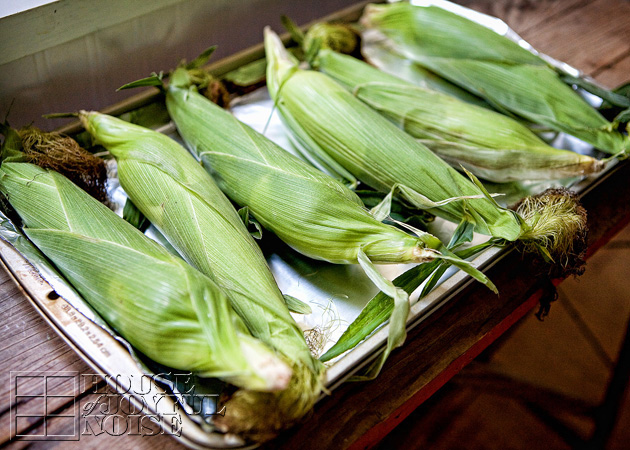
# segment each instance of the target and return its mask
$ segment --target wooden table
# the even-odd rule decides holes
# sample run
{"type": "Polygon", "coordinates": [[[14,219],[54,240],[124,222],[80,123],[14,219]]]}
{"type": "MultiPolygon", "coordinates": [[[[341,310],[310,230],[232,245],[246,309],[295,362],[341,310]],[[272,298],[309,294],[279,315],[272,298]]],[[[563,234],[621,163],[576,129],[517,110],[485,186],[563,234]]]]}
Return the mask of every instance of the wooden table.
{"type": "MultiPolygon", "coordinates": [[[[344,385],[318,404],[309,420],[270,444],[267,448],[368,448],[376,443],[464,366],[537,304],[540,298],[552,292],[549,280],[535,274],[529,261],[514,252],[487,273],[502,293],[498,298],[476,283],[472,285],[410,332],[405,346],[393,353],[377,381],[344,385]]],[[[539,50],[580,69],[608,87],[613,87],[630,79],[630,2],[626,0],[563,0],[513,1],[466,0],[465,5],[500,17],[539,50]]],[[[36,397],[22,397],[17,405],[21,415],[34,415],[11,426],[10,388],[11,371],[39,371],[89,374],[91,370],[42,320],[5,272],[0,271],[1,318],[0,338],[0,446],[25,447],[30,442],[10,439],[16,434],[42,433],[44,425],[43,414],[48,414],[48,434],[72,434],[72,424],[55,416],[72,415],[74,410],[98,399],[98,389],[103,389],[104,383],[98,380],[80,386],[73,398],[49,398],[47,411],[41,411],[41,401],[36,397]]],[[[593,253],[618,230],[630,221],[630,163],[624,162],[584,195],[583,202],[589,213],[589,253],[593,253]]],[[[81,429],[80,441],[42,441],[34,444],[47,448],[102,448],[108,446],[131,448],[182,448],[180,444],[167,435],[144,437],[127,433],[117,436],[107,433],[85,435],[81,429]]]]}

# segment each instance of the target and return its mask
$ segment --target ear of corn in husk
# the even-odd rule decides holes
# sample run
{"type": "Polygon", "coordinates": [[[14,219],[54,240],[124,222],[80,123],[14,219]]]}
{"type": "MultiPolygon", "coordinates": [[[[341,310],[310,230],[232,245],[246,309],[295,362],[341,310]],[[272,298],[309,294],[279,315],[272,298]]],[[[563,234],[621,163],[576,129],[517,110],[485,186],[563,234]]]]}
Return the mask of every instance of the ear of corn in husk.
{"type": "Polygon", "coordinates": [[[430,235],[417,237],[377,221],[363,206],[358,196],[341,183],[306,164],[195,92],[194,88],[183,69],[176,69],[167,91],[167,105],[180,133],[193,152],[232,200],[248,209],[262,226],[272,231],[288,244],[301,253],[313,258],[339,264],[358,263],[358,253],[361,248],[373,263],[401,263],[424,262],[441,256],[437,251],[442,244],[430,235]]]}
{"type": "Polygon", "coordinates": [[[515,42],[475,22],[435,6],[424,7],[411,5],[405,1],[387,5],[367,5],[360,23],[369,28],[378,30],[389,38],[395,51],[476,95],[482,97],[498,110],[516,115],[530,121],[574,136],[608,153],[622,157],[630,151],[630,138],[615,130],[616,124],[609,122],[562,81],[557,72],[538,56],[521,47],[515,42]]]}
{"type": "Polygon", "coordinates": [[[377,69],[355,58],[327,50],[321,50],[317,59],[317,68],[343,85],[359,99],[402,128],[456,168],[462,166],[481,178],[497,182],[521,180],[547,180],[580,176],[600,171],[605,164],[594,158],[574,152],[553,148],[542,141],[528,128],[512,118],[490,110],[461,101],[447,94],[413,85],[377,69]]]}
{"type": "MultiPolygon", "coordinates": [[[[413,188],[408,190],[401,186],[401,190],[408,191],[409,203],[421,202],[424,196],[427,204],[457,197],[470,196],[483,197],[480,191],[426,148],[401,131],[324,74],[313,71],[298,69],[298,62],[286,52],[276,34],[267,28],[265,35],[265,43],[268,62],[267,83],[269,91],[282,118],[292,132],[311,145],[310,151],[332,158],[367,185],[382,192],[388,192],[406,178],[418,178],[424,185],[422,189],[416,189],[419,198],[413,199],[413,188]],[[383,173],[386,166],[394,172],[405,176],[396,178],[383,173]]],[[[493,206],[487,208],[488,220],[479,215],[477,222],[480,229],[486,223],[504,221],[506,226],[499,237],[514,240],[520,232],[520,226],[513,223],[513,212],[501,211],[493,206]]],[[[458,223],[464,209],[463,201],[454,201],[434,210],[458,223]]],[[[476,198],[465,203],[487,205],[491,202],[484,198],[476,198]]]]}
{"type": "Polygon", "coordinates": [[[233,311],[226,296],[214,282],[152,241],[60,174],[28,163],[4,161],[0,169],[0,189],[23,220],[25,234],[47,256],[99,314],[131,344],[150,358],[161,364],[178,369],[189,370],[206,377],[218,377],[238,386],[262,390],[277,390],[287,386],[292,372],[272,351],[250,335],[241,320],[233,311]]]}
{"type": "Polygon", "coordinates": [[[576,234],[574,224],[579,228],[585,228],[585,214],[572,196],[553,196],[554,203],[565,201],[568,210],[551,231],[545,227],[557,209],[538,209],[528,224],[519,214],[498,205],[475,178],[473,183],[461,175],[423,145],[381,116],[327,76],[318,72],[298,69],[298,62],[287,52],[276,34],[267,29],[265,35],[268,68],[267,85],[278,110],[294,134],[304,136],[314,144],[313,152],[327,155],[343,166],[358,179],[375,189],[397,195],[419,208],[428,208],[437,215],[457,223],[464,219],[474,224],[477,232],[510,241],[528,241],[536,243],[543,255],[560,263],[572,250],[576,234]],[[560,221],[572,225],[562,226],[560,221]]]}
{"type": "Polygon", "coordinates": [[[260,249],[250,235],[235,209],[208,174],[186,149],[166,135],[95,112],[81,112],[80,117],[88,132],[116,158],[118,175],[121,185],[137,207],[183,256],[191,264],[214,279],[226,292],[233,307],[242,318],[253,335],[278,350],[289,363],[293,372],[289,386],[278,394],[268,395],[245,389],[236,392],[226,406],[226,416],[216,417],[215,423],[222,429],[256,440],[266,440],[303,417],[312,407],[321,391],[324,372],[323,365],[312,356],[302,332],[291,316],[260,249]]]}

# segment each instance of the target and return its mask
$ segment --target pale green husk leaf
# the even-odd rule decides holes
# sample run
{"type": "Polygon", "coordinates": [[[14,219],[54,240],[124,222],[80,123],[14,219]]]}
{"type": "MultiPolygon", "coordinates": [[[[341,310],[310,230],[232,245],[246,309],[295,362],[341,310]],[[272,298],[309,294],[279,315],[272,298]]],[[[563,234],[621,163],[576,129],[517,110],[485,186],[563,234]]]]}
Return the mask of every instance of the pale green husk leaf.
{"type": "Polygon", "coordinates": [[[254,389],[276,389],[287,386],[290,370],[249,334],[240,319],[232,310],[225,295],[215,283],[151,240],[61,175],[30,164],[4,162],[0,170],[0,187],[24,222],[26,234],[55,264],[64,275],[97,311],[129,342],[155,361],[171,367],[194,371],[203,376],[220,377],[234,384],[254,389]]]}
{"type": "Polygon", "coordinates": [[[369,28],[376,28],[392,40],[395,51],[412,60],[487,101],[498,110],[514,114],[527,120],[577,137],[608,153],[623,156],[630,150],[630,139],[614,129],[614,125],[609,122],[562,81],[558,73],[539,57],[521,47],[515,42],[477,23],[438,7],[420,7],[403,2],[386,5],[367,5],[361,23],[369,28]]]}
{"type": "Polygon", "coordinates": [[[478,176],[496,182],[504,182],[518,180],[551,180],[585,175],[602,170],[605,164],[591,157],[574,152],[554,148],[548,145],[523,124],[505,115],[461,101],[447,94],[417,86],[385,73],[355,58],[322,49],[318,58],[318,68],[349,89],[355,96],[416,138],[456,168],[462,165],[478,176]]]}
{"type": "MultiPolygon", "coordinates": [[[[296,60],[286,52],[277,36],[269,31],[266,35],[268,66],[268,86],[279,112],[295,135],[306,136],[318,146],[316,152],[326,153],[349,171],[358,179],[377,190],[387,193],[397,184],[419,193],[425,199],[435,203],[454,198],[476,197],[482,194],[476,187],[428,149],[381,116],[327,76],[318,72],[298,69],[296,60]]],[[[474,218],[478,232],[515,240],[521,233],[520,225],[513,212],[500,209],[483,197],[449,202],[429,211],[458,223],[465,210],[474,218]]],[[[415,206],[426,207],[426,201],[416,205],[413,199],[409,199],[415,206]]]]}
{"type": "Polygon", "coordinates": [[[106,115],[92,112],[80,115],[87,130],[117,158],[119,182],[134,203],[189,263],[212,278],[226,290],[235,311],[242,317],[252,334],[280,351],[293,362],[299,361],[315,369],[316,363],[312,358],[299,328],[291,316],[260,249],[253,240],[235,209],[198,162],[180,145],[168,136],[106,115]]]}

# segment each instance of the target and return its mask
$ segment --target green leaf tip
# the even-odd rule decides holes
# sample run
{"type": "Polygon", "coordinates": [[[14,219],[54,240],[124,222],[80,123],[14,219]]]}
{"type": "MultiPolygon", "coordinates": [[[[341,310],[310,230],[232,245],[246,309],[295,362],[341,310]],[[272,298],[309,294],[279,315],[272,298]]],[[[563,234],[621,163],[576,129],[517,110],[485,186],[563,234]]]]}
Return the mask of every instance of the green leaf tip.
{"type": "Polygon", "coordinates": [[[126,84],[118,88],[117,91],[141,87],[153,86],[163,89],[163,74],[161,71],[159,74],[153,73],[148,77],[137,80],[126,84]]]}
{"type": "Polygon", "coordinates": [[[290,35],[292,40],[296,42],[300,47],[303,43],[304,39],[304,34],[297,24],[290,18],[285,15],[281,15],[280,19],[282,25],[287,31],[290,35]]]}
{"type": "Polygon", "coordinates": [[[218,46],[214,45],[206,49],[202,53],[189,63],[184,66],[188,70],[199,69],[206,65],[217,48],[218,46]]]}
{"type": "Polygon", "coordinates": [[[291,312],[305,315],[312,314],[312,309],[309,304],[302,301],[297,298],[287,294],[283,294],[283,297],[288,308],[291,312]]]}

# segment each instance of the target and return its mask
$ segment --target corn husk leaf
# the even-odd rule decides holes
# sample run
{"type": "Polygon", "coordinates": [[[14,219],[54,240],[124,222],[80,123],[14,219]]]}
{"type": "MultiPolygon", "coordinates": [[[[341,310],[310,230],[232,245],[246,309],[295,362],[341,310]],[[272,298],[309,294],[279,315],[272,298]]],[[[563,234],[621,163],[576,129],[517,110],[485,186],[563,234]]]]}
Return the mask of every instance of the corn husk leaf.
{"type": "Polygon", "coordinates": [[[360,22],[369,28],[376,28],[393,41],[397,52],[489,102],[494,107],[500,111],[517,115],[527,120],[577,137],[610,154],[623,154],[630,150],[630,139],[614,130],[614,126],[583,100],[561,80],[557,72],[538,56],[521,47],[517,43],[459,15],[434,6],[421,7],[402,2],[388,5],[368,5],[360,22]]]}
{"type": "Polygon", "coordinates": [[[613,90],[606,89],[584,78],[565,74],[559,74],[562,81],[571,86],[577,86],[594,95],[600,98],[605,102],[610,105],[623,108],[630,108],[630,98],[624,95],[613,90]]]}
{"type": "MultiPolygon", "coordinates": [[[[425,211],[409,206],[398,201],[392,201],[389,211],[389,218],[393,219],[394,223],[399,222],[408,223],[416,228],[426,230],[428,225],[435,220],[435,216],[425,211]]],[[[381,193],[371,189],[355,189],[354,191],[359,197],[366,208],[371,209],[382,203],[386,194],[381,193]]]]}
{"type": "Polygon", "coordinates": [[[358,98],[413,136],[457,169],[462,165],[481,178],[497,182],[559,179],[585,175],[599,171],[604,167],[603,163],[589,156],[551,147],[538,138],[529,128],[507,116],[459,100],[447,94],[413,85],[379,70],[355,58],[322,49],[318,58],[318,69],[342,84],[358,98]]]}
{"type": "Polygon", "coordinates": [[[240,319],[232,310],[224,293],[210,280],[151,240],[61,175],[30,164],[4,161],[0,169],[0,187],[24,222],[26,234],[55,264],[64,275],[110,325],[139,350],[159,363],[176,368],[194,371],[203,376],[220,377],[236,385],[265,390],[285,387],[290,376],[288,368],[260,343],[251,337],[240,319]],[[280,371],[273,374],[274,363],[280,371]]]}
{"type": "MultiPolygon", "coordinates": [[[[353,348],[369,336],[388,319],[395,307],[395,303],[391,297],[379,293],[366,305],[359,315],[350,325],[335,344],[319,359],[327,362],[353,348]]],[[[420,286],[440,270],[439,277],[448,266],[441,261],[437,260],[430,263],[419,265],[405,272],[392,281],[393,285],[405,291],[410,295],[420,286]]],[[[457,252],[458,256],[464,258],[471,257],[495,244],[489,241],[486,243],[457,252]]],[[[363,375],[360,379],[369,379],[377,375],[387,355],[383,354],[363,375]]],[[[435,285],[435,282],[431,287],[423,290],[419,298],[425,297],[435,285]]]]}
{"type": "Polygon", "coordinates": [[[262,239],[263,230],[261,226],[250,213],[249,207],[243,207],[238,210],[238,213],[241,219],[246,226],[250,232],[250,235],[256,239],[262,239]]]}
{"type": "Polygon", "coordinates": [[[150,224],[149,220],[145,217],[139,209],[135,206],[131,200],[127,198],[124,205],[122,215],[123,219],[128,222],[136,228],[144,233],[150,224]]]}
{"type": "Polygon", "coordinates": [[[276,395],[264,396],[250,389],[238,390],[226,405],[226,415],[215,419],[215,423],[219,428],[255,440],[265,440],[298,421],[312,408],[322,389],[323,365],[312,356],[301,330],[293,319],[261,252],[235,209],[208,174],[186,149],[164,134],[126,123],[113,117],[95,113],[82,113],[81,117],[89,132],[117,158],[119,182],[133,201],[169,241],[191,264],[210,276],[226,291],[233,308],[243,319],[251,333],[280,352],[283,358],[289,362],[293,373],[289,386],[276,395]]]}
{"type": "Polygon", "coordinates": [[[184,148],[166,135],[128,123],[107,115],[92,112],[81,115],[88,131],[117,159],[119,182],[134,203],[185,259],[200,271],[210,276],[227,291],[233,306],[255,336],[296,360],[312,365],[311,357],[299,329],[289,314],[283,298],[259,248],[253,240],[235,209],[204,170],[184,148]]]}
{"type": "MultiPolygon", "coordinates": [[[[601,96],[604,100],[598,110],[606,117],[614,123],[618,123],[620,127],[625,124],[626,132],[630,131],[630,107],[625,105],[630,101],[630,82],[625,82],[611,91],[614,97],[601,96]]],[[[586,89],[586,87],[580,86],[586,89]]]]}
{"type": "Polygon", "coordinates": [[[238,86],[245,87],[251,86],[260,83],[264,82],[265,77],[266,63],[265,59],[260,59],[247,64],[239,67],[239,68],[227,73],[223,78],[225,80],[238,86]]]}
{"type": "Polygon", "coordinates": [[[310,305],[294,297],[284,293],[283,297],[288,308],[291,312],[299,314],[303,314],[307,315],[312,313],[312,309],[310,305]]]}

